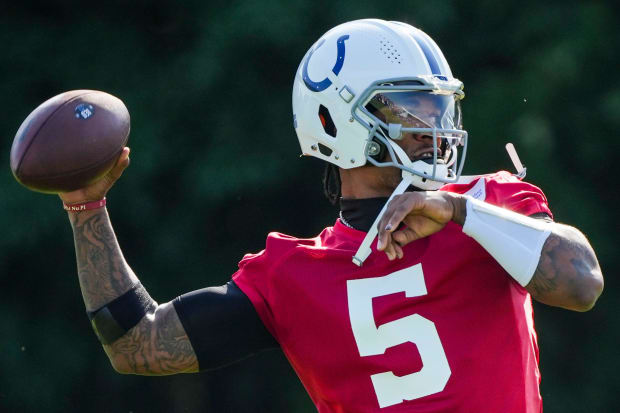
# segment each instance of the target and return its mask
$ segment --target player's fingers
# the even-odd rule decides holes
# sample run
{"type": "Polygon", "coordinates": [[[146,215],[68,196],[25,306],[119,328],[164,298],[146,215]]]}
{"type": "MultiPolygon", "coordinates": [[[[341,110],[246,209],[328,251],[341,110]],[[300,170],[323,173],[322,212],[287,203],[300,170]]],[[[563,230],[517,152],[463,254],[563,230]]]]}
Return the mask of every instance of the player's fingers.
{"type": "Polygon", "coordinates": [[[421,208],[420,202],[421,204],[420,194],[414,193],[408,193],[401,196],[395,197],[390,203],[385,213],[380,221],[378,230],[379,234],[386,232],[391,232],[395,231],[408,214],[413,211],[421,208]]]}
{"type": "Polygon", "coordinates": [[[396,230],[404,219],[410,214],[423,209],[424,204],[421,196],[417,193],[410,193],[399,202],[394,208],[392,214],[388,217],[387,222],[385,227],[386,231],[392,232],[396,230]]]}
{"type": "Polygon", "coordinates": [[[386,254],[389,260],[391,260],[395,259],[397,255],[394,245],[395,245],[393,241],[391,239],[386,246],[384,251],[386,254]]]}
{"type": "Polygon", "coordinates": [[[398,243],[393,240],[391,240],[391,241],[388,245],[385,250],[386,255],[387,255],[389,260],[393,260],[397,258],[399,259],[403,258],[404,254],[402,248],[398,243]]]}
{"type": "Polygon", "coordinates": [[[396,255],[396,256],[398,259],[402,259],[404,255],[404,253],[402,247],[396,242],[393,243],[393,244],[396,255]]]}
{"type": "Polygon", "coordinates": [[[377,239],[377,250],[384,251],[391,242],[391,235],[388,233],[383,232],[385,233],[381,234],[378,234],[377,239]]]}
{"type": "Polygon", "coordinates": [[[388,243],[388,234],[385,233],[385,231],[381,231],[379,230],[377,237],[377,250],[384,251],[388,243]]]}
{"type": "Polygon", "coordinates": [[[396,242],[401,246],[406,245],[420,238],[418,234],[410,228],[405,228],[403,229],[392,233],[392,239],[396,242]]]}
{"type": "Polygon", "coordinates": [[[116,166],[123,166],[123,170],[124,169],[129,165],[130,158],[129,160],[130,151],[131,151],[129,147],[124,147],[117,161],[116,166]]]}
{"type": "Polygon", "coordinates": [[[379,243],[378,241],[378,250],[384,250],[388,243],[389,233],[396,227],[388,227],[388,223],[394,214],[394,211],[402,204],[403,200],[401,194],[393,198],[388,205],[385,212],[382,217],[377,226],[379,243]]]}
{"type": "Polygon", "coordinates": [[[116,181],[122,174],[125,169],[129,166],[130,162],[129,154],[130,154],[130,147],[125,147],[121,153],[115,165],[109,173],[110,177],[112,181],[116,181]]]}
{"type": "Polygon", "coordinates": [[[383,235],[383,237],[378,239],[377,244],[377,249],[384,252],[387,255],[388,259],[393,260],[397,254],[394,247],[394,243],[391,237],[391,233],[387,233],[383,235]]]}
{"type": "Polygon", "coordinates": [[[379,250],[385,250],[385,249],[389,242],[390,234],[385,228],[387,221],[387,215],[390,213],[389,206],[388,207],[377,225],[377,239],[378,237],[377,248],[379,250]]]}

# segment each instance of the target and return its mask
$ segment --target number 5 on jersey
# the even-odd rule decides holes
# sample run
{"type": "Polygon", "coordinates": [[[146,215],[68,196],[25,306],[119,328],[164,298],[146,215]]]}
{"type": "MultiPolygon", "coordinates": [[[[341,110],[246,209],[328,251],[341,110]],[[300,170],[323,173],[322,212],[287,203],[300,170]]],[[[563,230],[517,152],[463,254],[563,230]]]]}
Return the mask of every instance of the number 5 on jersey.
{"type": "Polygon", "coordinates": [[[446,356],[436,328],[433,322],[417,314],[412,315],[377,326],[374,319],[372,300],[376,297],[402,292],[408,297],[422,296],[427,294],[421,263],[384,276],[347,281],[347,287],[349,314],[354,337],[361,357],[384,354],[387,349],[409,341],[417,346],[423,365],[420,371],[399,378],[390,371],[374,374],[370,376],[379,404],[381,408],[401,403],[406,400],[412,400],[443,391],[451,373],[446,356]]]}

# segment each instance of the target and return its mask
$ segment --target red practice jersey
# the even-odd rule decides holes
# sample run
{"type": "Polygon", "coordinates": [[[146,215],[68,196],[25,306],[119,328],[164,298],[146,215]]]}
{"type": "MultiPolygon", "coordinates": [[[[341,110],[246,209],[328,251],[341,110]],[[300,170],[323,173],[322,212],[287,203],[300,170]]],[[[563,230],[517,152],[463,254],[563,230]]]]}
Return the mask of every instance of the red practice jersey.
{"type": "MultiPolygon", "coordinates": [[[[541,412],[542,404],[539,388],[538,350],[530,295],[474,240],[463,233],[459,225],[450,223],[439,232],[404,246],[404,258],[389,261],[384,253],[376,251],[376,239],[371,254],[361,268],[351,261],[366,233],[345,226],[339,220],[313,239],[299,239],[277,233],[268,234],[265,251],[244,257],[232,279],[249,298],[266,327],[278,341],[320,413],[353,412],[503,412],[541,412]]],[[[535,186],[518,180],[505,171],[482,177],[469,184],[447,184],[442,190],[466,194],[526,215],[545,213],[551,216],[544,194],[535,186]]]]}

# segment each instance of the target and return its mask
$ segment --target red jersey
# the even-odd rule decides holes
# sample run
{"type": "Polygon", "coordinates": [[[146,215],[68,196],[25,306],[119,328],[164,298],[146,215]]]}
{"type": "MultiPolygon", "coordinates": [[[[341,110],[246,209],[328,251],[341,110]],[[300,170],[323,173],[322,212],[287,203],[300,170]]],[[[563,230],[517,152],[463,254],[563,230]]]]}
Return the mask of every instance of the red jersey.
{"type": "MultiPolygon", "coordinates": [[[[270,233],[263,252],[244,256],[233,279],[249,298],[266,327],[278,341],[320,413],[353,412],[541,412],[542,404],[539,388],[538,350],[530,295],[474,240],[463,233],[459,225],[450,222],[439,232],[404,246],[404,258],[391,261],[373,245],[373,252],[360,268],[351,259],[365,236],[364,232],[347,227],[339,220],[313,239],[299,239],[277,233],[270,233]]],[[[526,215],[543,212],[551,215],[545,196],[537,187],[520,181],[505,171],[462,185],[445,185],[442,190],[464,193],[526,215]]]]}

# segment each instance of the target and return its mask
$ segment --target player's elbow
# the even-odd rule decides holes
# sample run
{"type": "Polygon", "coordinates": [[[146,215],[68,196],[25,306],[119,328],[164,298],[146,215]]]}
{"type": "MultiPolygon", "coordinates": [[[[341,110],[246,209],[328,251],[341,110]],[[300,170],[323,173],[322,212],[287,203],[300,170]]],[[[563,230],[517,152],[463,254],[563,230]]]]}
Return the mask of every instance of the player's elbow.
{"type": "Polygon", "coordinates": [[[583,274],[581,281],[574,291],[574,306],[573,310],[583,312],[591,310],[595,304],[602,292],[604,287],[604,281],[600,269],[596,269],[589,272],[589,274],[583,274]]]}
{"type": "Polygon", "coordinates": [[[136,366],[132,366],[122,354],[116,353],[108,346],[104,346],[105,349],[112,367],[117,373],[122,374],[136,374],[135,367],[136,366]]]}
{"type": "Polygon", "coordinates": [[[103,347],[113,369],[120,374],[141,374],[137,371],[139,367],[135,357],[130,356],[133,354],[127,352],[127,343],[123,342],[122,338],[116,342],[109,344],[104,344],[103,347]]]}
{"type": "Polygon", "coordinates": [[[122,374],[136,374],[135,370],[134,370],[128,365],[124,363],[112,363],[112,366],[117,373],[122,374]]]}

